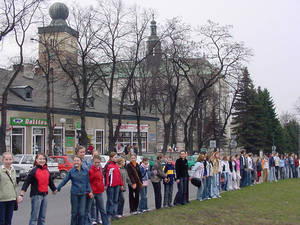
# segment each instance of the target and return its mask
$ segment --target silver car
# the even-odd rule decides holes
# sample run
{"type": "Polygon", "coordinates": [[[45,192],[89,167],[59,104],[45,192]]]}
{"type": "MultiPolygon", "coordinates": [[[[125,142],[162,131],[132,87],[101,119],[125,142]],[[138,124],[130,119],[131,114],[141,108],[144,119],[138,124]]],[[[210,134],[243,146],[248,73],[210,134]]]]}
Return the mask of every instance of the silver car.
{"type": "MultiPolygon", "coordinates": [[[[25,170],[25,171],[28,175],[29,171],[33,168],[33,165],[36,155],[32,154],[17,154],[15,155],[14,156],[14,160],[13,164],[14,168],[16,166],[20,167],[25,170]]],[[[55,178],[59,176],[59,174],[58,163],[53,159],[48,157],[47,160],[48,169],[54,179],[55,178]]]]}

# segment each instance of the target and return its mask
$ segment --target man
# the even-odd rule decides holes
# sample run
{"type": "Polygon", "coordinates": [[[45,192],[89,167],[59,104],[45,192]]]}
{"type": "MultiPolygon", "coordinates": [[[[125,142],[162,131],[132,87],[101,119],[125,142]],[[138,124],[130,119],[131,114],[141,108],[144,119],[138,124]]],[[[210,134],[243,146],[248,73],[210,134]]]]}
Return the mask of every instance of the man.
{"type": "Polygon", "coordinates": [[[185,151],[183,150],[181,151],[180,152],[180,158],[176,160],[175,168],[176,172],[176,182],[178,187],[178,191],[175,197],[174,201],[174,205],[176,205],[180,204],[185,205],[188,201],[187,197],[188,179],[188,163],[186,158],[187,156],[185,151]]]}
{"type": "Polygon", "coordinates": [[[163,179],[166,181],[167,181],[166,174],[163,172],[161,163],[163,159],[163,154],[158,154],[157,156],[157,160],[152,167],[153,172],[154,170],[154,174],[151,178],[152,184],[153,184],[155,199],[155,203],[156,209],[160,209],[162,204],[161,184],[161,182],[162,178],[163,179]]]}
{"type": "Polygon", "coordinates": [[[245,154],[246,156],[246,151],[244,148],[241,152],[240,161],[240,174],[241,178],[240,187],[245,187],[247,182],[247,172],[246,159],[245,154]]]}

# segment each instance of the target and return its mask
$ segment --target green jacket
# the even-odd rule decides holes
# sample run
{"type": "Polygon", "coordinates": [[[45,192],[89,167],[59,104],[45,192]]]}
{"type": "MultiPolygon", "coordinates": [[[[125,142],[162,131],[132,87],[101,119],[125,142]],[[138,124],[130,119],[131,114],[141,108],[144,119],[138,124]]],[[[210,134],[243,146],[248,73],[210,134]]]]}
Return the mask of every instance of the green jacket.
{"type": "Polygon", "coordinates": [[[12,168],[11,175],[12,179],[14,183],[14,186],[12,183],[6,172],[8,170],[2,166],[0,166],[0,202],[16,200],[16,189],[17,185],[16,178],[16,171],[13,169],[12,168]]]}

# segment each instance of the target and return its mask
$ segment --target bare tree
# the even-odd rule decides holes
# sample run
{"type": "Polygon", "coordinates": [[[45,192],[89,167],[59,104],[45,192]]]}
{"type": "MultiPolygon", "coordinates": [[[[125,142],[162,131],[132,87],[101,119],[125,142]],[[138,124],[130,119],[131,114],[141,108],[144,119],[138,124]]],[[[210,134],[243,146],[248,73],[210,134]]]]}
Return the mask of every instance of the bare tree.
{"type": "Polygon", "coordinates": [[[199,113],[200,102],[202,101],[205,92],[209,89],[215,87],[215,86],[219,80],[225,80],[236,75],[237,69],[241,68],[242,64],[251,54],[250,50],[245,47],[242,43],[235,42],[230,32],[230,26],[221,26],[208,20],[208,24],[201,27],[196,32],[199,36],[200,41],[187,43],[186,47],[176,61],[178,66],[194,96],[194,102],[192,106],[192,109],[186,118],[189,120],[189,128],[185,135],[185,146],[189,153],[193,153],[193,141],[194,125],[199,113]],[[195,83],[194,79],[200,80],[202,84],[200,89],[195,83]]]}
{"type": "Polygon", "coordinates": [[[2,42],[4,38],[9,34],[12,33],[16,44],[18,46],[19,52],[18,62],[13,72],[8,74],[8,78],[2,79],[4,83],[6,80],[7,82],[3,91],[2,90],[1,115],[0,140],[0,153],[6,151],[6,145],[5,141],[6,137],[7,105],[8,103],[7,101],[9,90],[15,80],[20,72],[22,68],[24,58],[23,53],[24,44],[27,32],[29,28],[32,24],[34,15],[39,5],[40,1],[4,1],[2,3],[0,17],[0,41],[2,42]]]}

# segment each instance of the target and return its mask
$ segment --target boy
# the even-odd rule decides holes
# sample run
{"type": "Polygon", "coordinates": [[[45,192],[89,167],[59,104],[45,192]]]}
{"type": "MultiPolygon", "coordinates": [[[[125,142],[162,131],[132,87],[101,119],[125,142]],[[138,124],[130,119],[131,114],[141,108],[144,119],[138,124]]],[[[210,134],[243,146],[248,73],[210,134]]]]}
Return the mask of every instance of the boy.
{"type": "Polygon", "coordinates": [[[172,203],[173,185],[175,178],[175,168],[173,164],[172,163],[172,158],[169,157],[167,161],[167,163],[164,167],[164,172],[167,176],[167,180],[163,182],[164,184],[164,200],[163,207],[167,207],[167,204],[170,208],[172,206],[171,201],[172,203]]]}

